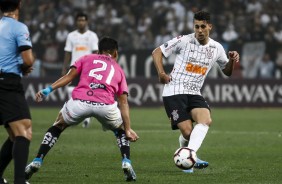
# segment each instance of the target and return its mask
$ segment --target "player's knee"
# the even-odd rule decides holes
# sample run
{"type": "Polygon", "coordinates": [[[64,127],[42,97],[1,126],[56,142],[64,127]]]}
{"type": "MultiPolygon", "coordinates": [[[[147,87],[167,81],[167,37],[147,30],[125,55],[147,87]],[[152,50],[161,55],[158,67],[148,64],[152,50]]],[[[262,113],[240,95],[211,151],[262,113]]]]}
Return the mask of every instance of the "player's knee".
{"type": "Polygon", "coordinates": [[[192,130],[193,129],[187,129],[184,131],[182,131],[182,136],[187,140],[189,140],[192,130]]]}
{"type": "Polygon", "coordinates": [[[212,122],[212,120],[213,119],[209,118],[204,122],[202,123],[206,125],[208,126],[211,126],[212,122]]]}
{"type": "Polygon", "coordinates": [[[32,139],[32,128],[31,127],[27,129],[26,132],[26,136],[25,137],[29,140],[31,141],[32,139]]]}
{"type": "Polygon", "coordinates": [[[62,131],[68,127],[68,125],[66,123],[62,122],[61,123],[57,123],[53,125],[55,126],[61,130],[62,131]]]}
{"type": "Polygon", "coordinates": [[[29,140],[31,141],[32,137],[32,123],[30,119],[27,119],[25,122],[25,126],[24,135],[23,136],[29,140]]]}

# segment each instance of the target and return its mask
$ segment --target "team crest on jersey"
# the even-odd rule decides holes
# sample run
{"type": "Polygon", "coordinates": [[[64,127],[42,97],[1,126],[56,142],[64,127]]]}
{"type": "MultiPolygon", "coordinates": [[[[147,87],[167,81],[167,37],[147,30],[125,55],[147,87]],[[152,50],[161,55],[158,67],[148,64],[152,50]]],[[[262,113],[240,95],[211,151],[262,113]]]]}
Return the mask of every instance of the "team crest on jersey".
{"type": "Polygon", "coordinates": [[[213,56],[214,51],[210,48],[206,48],[206,57],[209,59],[211,59],[213,56]]]}
{"type": "Polygon", "coordinates": [[[179,117],[179,115],[177,111],[179,110],[173,110],[171,114],[174,121],[177,121],[179,117]]]}

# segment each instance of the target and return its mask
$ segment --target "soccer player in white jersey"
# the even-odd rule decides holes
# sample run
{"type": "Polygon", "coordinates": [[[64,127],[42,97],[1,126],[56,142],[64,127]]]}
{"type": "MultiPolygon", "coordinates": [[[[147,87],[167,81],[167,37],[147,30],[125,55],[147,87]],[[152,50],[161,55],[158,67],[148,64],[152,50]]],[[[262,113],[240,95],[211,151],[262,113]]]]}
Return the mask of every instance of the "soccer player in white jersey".
{"type": "MultiPolygon", "coordinates": [[[[205,100],[201,95],[201,89],[207,74],[215,62],[219,65],[225,75],[231,76],[235,63],[239,61],[239,54],[235,51],[229,51],[227,56],[222,45],[209,37],[212,26],[210,19],[210,15],[208,12],[200,11],[194,14],[194,33],[177,37],[163,44],[154,50],[152,55],[157,72],[161,83],[165,84],[164,87],[162,96],[166,112],[171,122],[172,130],[179,129],[181,133],[179,139],[180,147],[187,147],[197,152],[201,145],[207,133],[212,121],[209,106],[205,100]],[[173,69],[170,73],[166,73],[163,67],[163,57],[169,57],[172,53],[176,54],[176,57],[173,69]],[[193,122],[196,122],[195,126],[193,128],[193,122]]],[[[194,167],[195,168],[201,169],[208,166],[208,162],[198,159],[194,167]]],[[[183,172],[192,173],[193,169],[189,170],[183,172]]]]}
{"type": "MultiPolygon", "coordinates": [[[[76,16],[75,20],[76,20],[77,29],[72,32],[69,33],[67,38],[66,43],[64,50],[65,50],[64,63],[62,73],[62,75],[65,75],[68,70],[69,66],[72,66],[76,60],[83,56],[87,54],[96,53],[98,50],[98,38],[96,33],[88,29],[88,18],[87,14],[83,13],[78,13],[76,16]]],[[[74,88],[77,84],[79,79],[75,79],[68,87],[68,92],[71,97],[71,93],[74,88]]],[[[85,118],[87,119],[83,120],[82,126],[87,128],[90,122],[90,118],[85,118]]]]}
{"type": "Polygon", "coordinates": [[[93,117],[97,119],[102,125],[105,130],[112,130],[115,134],[122,157],[122,168],[125,175],[126,181],[136,181],[136,175],[132,167],[130,159],[130,141],[136,142],[139,137],[131,128],[128,103],[127,99],[128,93],[128,88],[124,72],[121,67],[117,64],[118,50],[118,43],[113,39],[106,37],[99,41],[99,54],[91,54],[83,56],[72,65],[68,73],[48,87],[40,91],[36,95],[36,101],[40,101],[54,90],[55,90],[66,85],[79,75],[81,76],[78,84],[74,89],[72,93],[72,97],[68,100],[60,111],[55,123],[48,129],[44,137],[36,157],[26,168],[26,179],[30,179],[33,173],[37,172],[41,166],[46,155],[56,142],[63,131],[68,127],[80,123],[84,118],[93,117]],[[115,97],[117,97],[117,102],[115,101],[115,97]]]}

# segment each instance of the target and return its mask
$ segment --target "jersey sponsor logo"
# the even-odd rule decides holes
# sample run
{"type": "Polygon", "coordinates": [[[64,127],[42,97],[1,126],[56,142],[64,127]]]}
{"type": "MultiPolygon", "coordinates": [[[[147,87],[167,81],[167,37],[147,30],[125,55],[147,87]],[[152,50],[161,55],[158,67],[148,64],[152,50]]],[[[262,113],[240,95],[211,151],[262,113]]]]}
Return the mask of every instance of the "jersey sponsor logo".
{"type": "Polygon", "coordinates": [[[181,40],[179,40],[167,48],[165,49],[165,53],[166,52],[177,45],[177,44],[181,42],[181,40]]]}
{"type": "Polygon", "coordinates": [[[207,71],[208,68],[207,67],[203,67],[199,65],[190,63],[189,62],[186,66],[186,68],[185,68],[187,72],[196,73],[196,74],[205,75],[207,71]]]}
{"type": "Polygon", "coordinates": [[[104,84],[94,83],[90,83],[89,86],[92,90],[97,89],[106,89],[106,86],[104,84]]]}
{"type": "Polygon", "coordinates": [[[75,51],[87,51],[89,49],[87,47],[83,46],[76,46],[75,49],[75,51]]]}
{"type": "Polygon", "coordinates": [[[183,88],[188,90],[189,91],[196,92],[196,93],[200,91],[201,87],[202,86],[197,83],[189,82],[185,83],[187,82],[183,83],[183,88]]]}

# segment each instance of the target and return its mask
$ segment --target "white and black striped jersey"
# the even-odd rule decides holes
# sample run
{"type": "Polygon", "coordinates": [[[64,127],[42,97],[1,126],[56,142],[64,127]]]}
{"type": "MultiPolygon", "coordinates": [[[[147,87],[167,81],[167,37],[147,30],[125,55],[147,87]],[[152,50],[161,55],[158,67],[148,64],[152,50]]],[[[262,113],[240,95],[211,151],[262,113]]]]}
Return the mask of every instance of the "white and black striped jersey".
{"type": "Polygon", "coordinates": [[[197,40],[194,33],[191,34],[180,36],[174,38],[160,46],[161,49],[164,56],[167,57],[174,53],[176,56],[174,66],[170,74],[171,80],[168,84],[165,84],[163,92],[163,96],[169,96],[177,94],[186,94],[201,95],[201,89],[208,72],[216,61],[222,70],[223,70],[228,62],[228,58],[222,45],[210,38],[206,45],[201,45],[197,40]]]}

